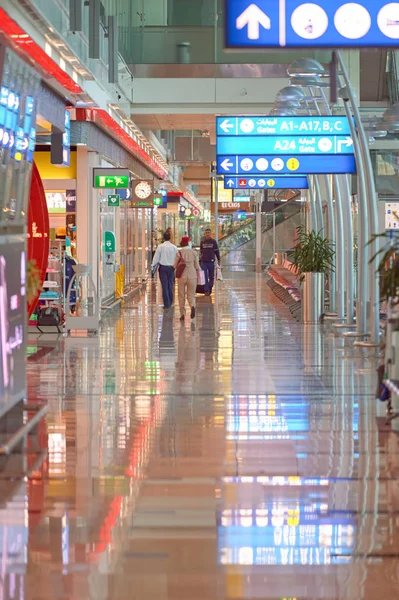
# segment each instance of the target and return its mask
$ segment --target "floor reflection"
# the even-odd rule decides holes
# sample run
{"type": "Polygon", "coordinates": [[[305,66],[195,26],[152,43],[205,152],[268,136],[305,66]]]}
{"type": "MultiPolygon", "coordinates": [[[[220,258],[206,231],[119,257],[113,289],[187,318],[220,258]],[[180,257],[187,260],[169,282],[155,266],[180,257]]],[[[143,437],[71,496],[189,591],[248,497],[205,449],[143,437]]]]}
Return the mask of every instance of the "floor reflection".
{"type": "Polygon", "coordinates": [[[196,318],[181,323],[176,307],[165,311],[160,304],[158,284],[150,283],[148,291],[127,302],[119,314],[107,315],[98,338],[38,339],[31,344],[28,368],[29,397],[34,403],[47,402],[50,409],[46,421],[21,454],[0,465],[2,568],[0,599],[50,600],[54,599],[133,600],[293,599],[298,600],[376,599],[383,593],[396,597],[398,586],[399,535],[397,531],[399,451],[398,437],[378,419],[374,396],[375,362],[352,350],[344,351],[336,339],[315,327],[304,329],[269,291],[262,277],[247,273],[232,273],[211,298],[199,297],[196,318]]]}

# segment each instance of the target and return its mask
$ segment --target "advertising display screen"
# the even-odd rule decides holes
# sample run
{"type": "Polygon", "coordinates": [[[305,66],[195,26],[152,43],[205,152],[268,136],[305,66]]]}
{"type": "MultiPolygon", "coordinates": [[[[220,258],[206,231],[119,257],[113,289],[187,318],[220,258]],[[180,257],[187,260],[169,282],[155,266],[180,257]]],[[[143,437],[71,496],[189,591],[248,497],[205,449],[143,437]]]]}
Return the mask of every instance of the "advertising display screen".
{"type": "Polygon", "coordinates": [[[11,405],[23,398],[26,384],[25,375],[26,344],[25,333],[26,307],[25,291],[26,281],[26,263],[25,244],[22,237],[1,236],[0,241],[0,415],[9,409],[11,405]]]}

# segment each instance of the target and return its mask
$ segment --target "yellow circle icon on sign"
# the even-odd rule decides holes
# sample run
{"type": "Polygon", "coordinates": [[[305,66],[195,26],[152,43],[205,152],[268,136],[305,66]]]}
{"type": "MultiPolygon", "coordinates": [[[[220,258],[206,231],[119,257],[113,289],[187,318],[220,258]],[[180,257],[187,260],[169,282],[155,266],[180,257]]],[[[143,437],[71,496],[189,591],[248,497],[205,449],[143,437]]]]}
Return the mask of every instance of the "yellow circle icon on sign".
{"type": "Polygon", "coordinates": [[[268,187],[274,187],[275,185],[275,180],[271,179],[270,178],[267,182],[268,187]]]}
{"type": "Polygon", "coordinates": [[[290,171],[294,171],[298,170],[299,166],[299,162],[298,159],[294,158],[290,158],[292,159],[288,159],[287,163],[287,167],[290,171]]]}

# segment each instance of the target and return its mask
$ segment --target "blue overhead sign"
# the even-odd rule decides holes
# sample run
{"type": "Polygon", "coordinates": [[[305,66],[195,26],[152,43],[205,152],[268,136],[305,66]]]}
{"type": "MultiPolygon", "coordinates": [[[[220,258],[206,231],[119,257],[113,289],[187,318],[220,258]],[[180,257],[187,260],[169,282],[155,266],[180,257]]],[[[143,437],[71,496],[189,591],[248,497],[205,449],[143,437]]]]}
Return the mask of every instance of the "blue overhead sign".
{"type": "Polygon", "coordinates": [[[308,181],[306,176],[289,176],[283,177],[279,176],[273,177],[239,177],[233,176],[233,177],[224,177],[224,187],[228,189],[308,189],[308,181]]]}
{"type": "Polygon", "coordinates": [[[329,174],[356,173],[356,165],[354,155],[318,155],[317,157],[310,155],[303,155],[287,156],[278,155],[217,155],[217,173],[225,175],[272,174],[293,174],[297,173],[308,174],[329,174]]]}
{"type": "Polygon", "coordinates": [[[231,48],[260,47],[327,47],[331,48],[368,46],[379,47],[395,47],[399,45],[399,3],[386,0],[360,0],[356,1],[340,0],[314,0],[310,2],[303,0],[226,0],[226,46],[231,48]]]}
{"type": "Polygon", "coordinates": [[[238,154],[311,154],[322,155],[329,154],[333,155],[342,154],[353,154],[353,139],[349,136],[285,136],[271,137],[218,137],[216,153],[225,155],[238,154]]]}
{"type": "Polygon", "coordinates": [[[347,117],[327,116],[318,116],[312,117],[296,116],[284,117],[262,116],[247,117],[233,116],[225,116],[216,118],[216,126],[217,136],[280,136],[337,135],[350,135],[351,131],[347,117]]]}
{"type": "Polygon", "coordinates": [[[354,145],[350,132],[349,121],[347,117],[328,116],[324,117],[277,117],[257,116],[251,117],[228,116],[217,118],[217,173],[225,175],[265,175],[337,173],[355,173],[354,145]]]}

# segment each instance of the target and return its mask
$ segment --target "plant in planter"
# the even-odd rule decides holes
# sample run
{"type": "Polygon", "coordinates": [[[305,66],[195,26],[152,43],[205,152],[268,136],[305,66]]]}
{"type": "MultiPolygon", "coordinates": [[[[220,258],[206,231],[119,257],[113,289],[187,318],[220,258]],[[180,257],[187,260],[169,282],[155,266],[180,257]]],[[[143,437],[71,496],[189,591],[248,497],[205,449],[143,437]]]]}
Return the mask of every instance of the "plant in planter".
{"type": "Polygon", "coordinates": [[[334,246],[329,239],[314,231],[307,231],[303,225],[298,228],[298,242],[292,257],[292,261],[296,268],[303,286],[302,308],[303,320],[304,323],[318,323],[324,312],[324,295],[325,279],[334,268],[334,257],[335,255],[334,246]]]}
{"type": "Polygon", "coordinates": [[[370,260],[370,264],[378,257],[379,261],[377,271],[379,275],[381,300],[389,301],[394,305],[399,304],[399,238],[388,233],[382,233],[373,236],[369,243],[370,244],[376,239],[382,239],[386,242],[370,260]]]}

